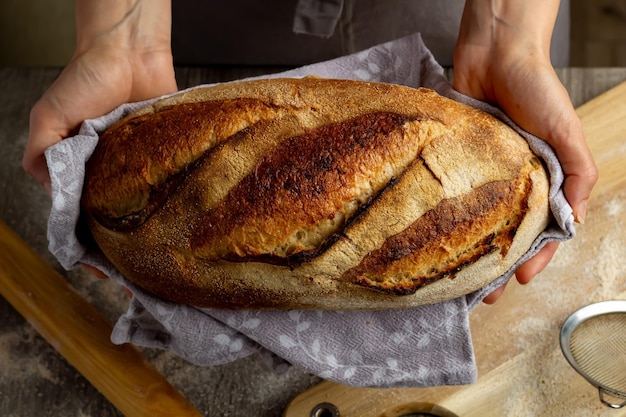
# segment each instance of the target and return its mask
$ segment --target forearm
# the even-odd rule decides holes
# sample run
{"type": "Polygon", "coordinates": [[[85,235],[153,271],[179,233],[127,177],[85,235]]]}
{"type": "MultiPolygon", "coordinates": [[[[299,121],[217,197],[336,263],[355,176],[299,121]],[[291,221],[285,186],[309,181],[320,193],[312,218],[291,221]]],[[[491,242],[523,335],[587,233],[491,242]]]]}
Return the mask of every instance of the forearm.
{"type": "Polygon", "coordinates": [[[559,7],[559,0],[467,0],[464,9],[459,36],[459,44],[471,44],[475,47],[486,48],[494,52],[505,52],[514,45],[518,48],[522,48],[532,53],[543,53],[549,60],[549,51],[551,38],[559,7]]]}
{"type": "Polygon", "coordinates": [[[97,46],[102,42],[116,47],[147,51],[169,47],[171,36],[171,0],[116,0],[112,1],[90,0],[76,0],[75,5],[76,36],[77,40],[76,51],[77,55],[97,46]]]}

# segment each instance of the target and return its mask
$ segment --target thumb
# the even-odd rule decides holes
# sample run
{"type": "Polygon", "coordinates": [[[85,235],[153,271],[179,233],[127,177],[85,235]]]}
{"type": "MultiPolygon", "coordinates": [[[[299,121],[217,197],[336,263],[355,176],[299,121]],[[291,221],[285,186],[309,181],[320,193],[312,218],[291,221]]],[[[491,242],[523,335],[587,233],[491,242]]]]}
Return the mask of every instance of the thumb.
{"type": "Polygon", "coordinates": [[[506,113],[525,130],[547,141],[555,151],[565,175],[563,190],[566,198],[573,210],[574,219],[580,223],[584,222],[587,205],[592,190],[598,178],[598,171],[585,139],[581,121],[575,111],[565,87],[561,83],[552,67],[546,66],[533,69],[524,67],[516,79],[526,80],[526,84],[518,83],[513,86],[513,94],[504,94],[500,96],[498,102],[506,113]],[[535,103],[544,104],[539,106],[535,103]]]}
{"type": "Polygon", "coordinates": [[[34,105],[31,111],[29,129],[27,141],[22,161],[23,169],[45,188],[49,195],[51,191],[50,186],[51,182],[49,172],[44,154],[46,149],[63,139],[69,132],[69,128],[59,125],[59,117],[55,116],[53,108],[46,104],[43,99],[34,105]]]}
{"type": "Polygon", "coordinates": [[[553,137],[552,141],[564,172],[565,178],[563,189],[565,196],[572,208],[575,221],[579,223],[584,223],[587,210],[587,203],[590,197],[592,190],[598,179],[599,174],[591,152],[585,141],[580,120],[576,117],[575,121],[569,123],[571,127],[563,137],[553,137]]]}

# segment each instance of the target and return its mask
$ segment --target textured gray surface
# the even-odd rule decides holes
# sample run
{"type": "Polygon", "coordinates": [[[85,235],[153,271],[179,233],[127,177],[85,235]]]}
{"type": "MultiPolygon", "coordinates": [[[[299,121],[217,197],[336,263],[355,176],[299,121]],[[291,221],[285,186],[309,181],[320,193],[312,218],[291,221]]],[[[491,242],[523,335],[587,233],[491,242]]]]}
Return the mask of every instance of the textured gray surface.
{"type": "MultiPolygon", "coordinates": [[[[28,130],[28,115],[31,107],[58,75],[59,70],[38,68],[28,69],[0,68],[0,217],[45,259],[61,272],[76,289],[112,322],[123,309],[128,301],[117,285],[107,281],[101,281],[79,271],[67,273],[58,266],[47,250],[46,225],[50,202],[44,191],[22,172],[21,160],[28,130]]],[[[121,414],[38,335],[35,331],[4,299],[0,297],[0,416],[40,417],[45,416],[115,416],[121,414]]],[[[266,369],[259,357],[255,355],[226,365],[204,368],[195,367],[172,355],[154,350],[143,350],[146,356],[168,379],[205,416],[279,417],[292,397],[319,381],[294,367],[282,375],[277,375],[266,369]]],[[[575,104],[579,105],[626,79],[626,68],[564,69],[558,71],[575,104]]],[[[184,68],[177,71],[180,88],[202,83],[240,78],[256,74],[278,70],[273,68],[261,69],[240,68],[198,69],[184,68]]]]}

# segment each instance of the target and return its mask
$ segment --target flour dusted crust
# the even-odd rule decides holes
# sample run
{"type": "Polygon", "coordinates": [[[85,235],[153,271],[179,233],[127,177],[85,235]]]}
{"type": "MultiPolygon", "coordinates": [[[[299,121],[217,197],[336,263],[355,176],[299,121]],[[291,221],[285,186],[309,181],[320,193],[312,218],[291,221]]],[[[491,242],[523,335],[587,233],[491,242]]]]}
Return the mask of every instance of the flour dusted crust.
{"type": "Polygon", "coordinates": [[[239,308],[394,309],[444,301],[478,290],[508,270],[527,250],[549,221],[548,182],[544,166],[517,133],[490,115],[441,96],[432,91],[386,84],[307,77],[303,79],[281,79],[226,83],[192,90],[156,102],[121,120],[105,132],[88,164],[82,203],[95,241],[122,274],[154,294],[178,302],[202,307],[239,308]]]}

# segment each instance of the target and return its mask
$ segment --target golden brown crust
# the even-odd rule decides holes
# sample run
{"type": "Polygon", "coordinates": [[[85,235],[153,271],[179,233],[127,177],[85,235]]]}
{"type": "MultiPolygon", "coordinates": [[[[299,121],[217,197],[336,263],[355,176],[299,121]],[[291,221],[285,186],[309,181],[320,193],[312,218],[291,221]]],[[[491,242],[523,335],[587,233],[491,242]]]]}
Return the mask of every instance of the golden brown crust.
{"type": "Polygon", "coordinates": [[[407,120],[402,116],[386,113],[375,113],[357,117],[340,124],[326,125],[285,141],[283,145],[270,151],[240,183],[210,212],[194,234],[191,244],[194,253],[206,260],[248,258],[261,256],[283,258],[309,251],[315,251],[331,234],[341,230],[358,208],[374,197],[391,180],[394,173],[399,174],[411,163],[411,142],[403,140],[402,126],[407,120]],[[394,163],[391,171],[379,172],[386,161],[394,163]],[[324,228],[319,225],[330,220],[333,226],[324,228]]]}
{"type": "Polygon", "coordinates": [[[118,218],[141,211],[148,205],[151,192],[155,189],[161,191],[170,179],[206,152],[234,134],[259,121],[277,117],[276,111],[258,100],[240,99],[236,100],[184,103],[160,108],[156,111],[120,121],[105,132],[88,167],[98,166],[98,171],[87,173],[87,187],[90,191],[90,198],[86,200],[88,210],[97,212],[103,216],[118,218]]]}
{"type": "Polygon", "coordinates": [[[302,308],[357,309],[400,308],[451,299],[480,288],[506,271],[527,249],[549,220],[546,173],[523,139],[504,124],[482,112],[444,98],[431,91],[378,83],[309,78],[228,83],[190,91],[158,102],[117,123],[104,134],[88,166],[83,202],[95,240],[117,268],[131,280],[164,298],[199,306],[238,308],[302,308]]]}
{"type": "Polygon", "coordinates": [[[442,200],[435,208],[427,212],[403,231],[387,239],[380,248],[366,255],[357,266],[345,272],[342,279],[386,292],[398,294],[412,293],[424,285],[443,277],[452,275],[464,266],[494,251],[499,251],[504,257],[512,243],[516,231],[527,209],[526,204],[527,191],[520,183],[520,179],[508,181],[494,181],[471,191],[466,195],[442,200]]]}

